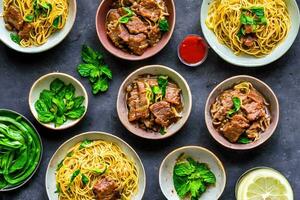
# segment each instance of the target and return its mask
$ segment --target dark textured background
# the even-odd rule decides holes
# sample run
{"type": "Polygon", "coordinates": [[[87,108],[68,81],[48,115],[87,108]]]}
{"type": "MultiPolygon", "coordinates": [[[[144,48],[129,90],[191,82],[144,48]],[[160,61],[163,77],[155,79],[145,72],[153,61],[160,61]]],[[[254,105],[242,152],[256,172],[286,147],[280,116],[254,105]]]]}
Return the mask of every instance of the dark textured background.
{"type": "Polygon", "coordinates": [[[0,200],[42,200],[47,199],[44,181],[46,168],[53,153],[65,140],[79,133],[94,130],[109,132],[120,137],[129,143],[139,154],[144,164],[147,175],[147,188],[144,196],[144,200],[161,200],[165,199],[159,188],[158,177],[158,169],[163,158],[171,151],[179,147],[187,145],[197,145],[205,147],[213,151],[224,164],[227,174],[227,184],[221,200],[233,200],[235,183],[239,176],[247,169],[258,166],[269,166],[281,171],[288,179],[293,187],[296,199],[300,199],[300,175],[299,171],[300,161],[299,105],[300,99],[300,41],[299,36],[290,50],[279,60],[267,66],[255,69],[240,68],[227,63],[210,50],[208,58],[202,66],[192,69],[181,64],[176,55],[176,48],[180,40],[187,34],[192,33],[201,34],[199,18],[201,0],[175,0],[177,8],[177,19],[176,28],[172,38],[167,46],[157,55],[142,62],[128,62],[117,59],[105,51],[98,40],[95,29],[94,18],[99,1],[95,0],[79,0],[77,17],[76,22],[69,36],[58,46],[44,53],[33,55],[26,55],[18,53],[0,43],[0,107],[14,110],[23,114],[31,120],[38,130],[42,138],[44,146],[44,152],[41,164],[37,172],[29,182],[18,190],[0,194],[0,200]],[[149,141],[134,136],[125,129],[119,121],[115,106],[117,94],[120,85],[127,75],[135,69],[148,64],[162,64],[173,68],[185,77],[188,82],[193,94],[193,108],[189,120],[179,133],[168,139],[161,141],[149,141]],[[280,120],[276,131],[272,138],[264,145],[252,151],[244,152],[232,152],[221,147],[211,138],[205,125],[204,116],[204,107],[207,96],[216,84],[229,77],[241,74],[246,74],[255,76],[269,84],[277,95],[280,103],[280,120]],[[30,88],[34,81],[41,76],[54,71],[65,72],[79,79],[89,91],[89,98],[90,102],[87,114],[83,121],[71,129],[56,132],[47,130],[37,123],[30,112],[27,101],[30,88]],[[109,90],[107,93],[95,96],[91,95],[90,86],[87,80],[80,78],[76,71],[76,67],[80,62],[80,48],[84,43],[104,52],[106,61],[112,69],[114,77],[109,90]]]}

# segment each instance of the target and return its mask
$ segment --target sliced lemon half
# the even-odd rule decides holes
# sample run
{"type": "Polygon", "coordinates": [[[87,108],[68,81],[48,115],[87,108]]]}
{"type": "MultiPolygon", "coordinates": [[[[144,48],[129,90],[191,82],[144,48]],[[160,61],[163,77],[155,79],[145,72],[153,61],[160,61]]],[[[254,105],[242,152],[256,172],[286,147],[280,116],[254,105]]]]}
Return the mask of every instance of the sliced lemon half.
{"type": "Polygon", "coordinates": [[[251,171],[244,176],[240,181],[238,185],[237,196],[237,200],[293,200],[293,192],[291,187],[289,183],[285,177],[281,174],[273,169],[266,168],[262,168],[251,171]]]}

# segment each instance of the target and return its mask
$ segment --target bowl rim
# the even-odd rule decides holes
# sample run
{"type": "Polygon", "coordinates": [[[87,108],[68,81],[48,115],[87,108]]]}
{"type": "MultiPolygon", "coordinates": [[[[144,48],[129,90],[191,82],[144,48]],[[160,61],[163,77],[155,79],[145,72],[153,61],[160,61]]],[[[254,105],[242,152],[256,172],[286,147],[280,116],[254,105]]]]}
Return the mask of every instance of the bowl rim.
{"type": "MultiPolygon", "coordinates": [[[[76,138],[83,136],[97,134],[104,135],[115,139],[126,146],[129,150],[133,152],[137,159],[135,161],[139,162],[140,165],[143,173],[142,174],[143,178],[144,176],[144,186],[142,189],[142,196],[143,198],[146,189],[147,181],[146,172],[142,161],[138,154],[134,149],[133,147],[129,145],[126,141],[117,136],[110,133],[105,132],[101,131],[87,131],[89,132],[84,132],[76,135],[68,139],[61,144],[55,151],[51,157],[48,163],[45,176],[45,182],[46,192],[49,199],[50,199],[50,197],[47,188],[48,172],[50,168],[50,164],[51,164],[55,156],[60,149],[68,143],[75,139],[76,138]]],[[[141,189],[140,187],[139,190],[141,189]]]]}
{"type": "Polygon", "coordinates": [[[48,73],[38,78],[31,86],[28,98],[28,102],[30,110],[32,114],[36,120],[40,124],[46,128],[53,130],[64,130],[66,129],[74,126],[80,122],[86,114],[88,109],[89,102],[88,95],[84,86],[74,77],[68,74],[60,72],[50,72],[52,73],[48,73]],[[53,127],[49,125],[49,123],[44,124],[37,119],[37,117],[34,113],[34,105],[31,104],[32,95],[35,87],[39,84],[40,81],[51,76],[63,76],[67,78],[68,79],[70,79],[75,82],[79,85],[82,91],[86,102],[86,106],[84,114],[79,118],[75,120],[71,120],[71,121],[72,122],[67,125],[58,127],[53,127]]]}
{"type": "MultiPolygon", "coordinates": [[[[272,58],[268,61],[260,62],[261,63],[256,63],[246,62],[248,63],[236,62],[232,61],[229,57],[220,50],[219,50],[217,46],[213,45],[213,44],[209,38],[210,38],[205,28],[206,24],[205,23],[205,17],[203,13],[205,3],[213,1],[211,0],[203,0],[200,10],[201,10],[200,15],[200,25],[204,36],[208,44],[214,51],[214,52],[224,60],[229,63],[236,66],[250,68],[258,67],[262,67],[264,66],[272,63],[284,56],[287,52],[293,45],[294,44],[298,34],[299,33],[300,23],[298,23],[295,36],[291,38],[291,43],[288,48],[287,48],[283,51],[276,57],[272,58]]],[[[296,4],[296,14],[299,19],[300,17],[300,13],[298,5],[296,1],[297,0],[289,0],[292,1],[295,6],[296,4]]],[[[282,41],[283,45],[285,41],[282,41]]],[[[220,45],[225,45],[226,47],[225,43],[220,45]]],[[[274,51],[275,49],[271,50],[274,51]]],[[[288,37],[284,38],[287,39],[287,38],[288,37]]]]}
{"type": "MultiPolygon", "coordinates": [[[[30,47],[29,46],[30,50],[27,48],[16,48],[8,43],[7,41],[0,36],[0,41],[4,44],[11,49],[16,51],[20,53],[31,54],[35,54],[44,52],[49,50],[55,47],[63,41],[68,35],[71,31],[75,23],[77,14],[77,0],[69,0],[67,1],[72,1],[74,4],[74,11],[73,9],[74,15],[74,19],[73,17],[70,21],[70,26],[65,32],[60,39],[55,42],[54,42],[49,46],[46,48],[39,48],[37,47],[41,47],[45,44],[43,44],[39,46],[34,46],[30,47]],[[29,50],[26,50],[27,49],[29,50]]],[[[67,20],[68,22],[70,18],[68,16],[67,20]]],[[[55,35],[51,35],[50,37],[55,37],[55,35]]],[[[46,43],[49,42],[48,40],[46,43]]],[[[71,11],[70,9],[69,12],[71,11]]],[[[61,29],[60,31],[62,31],[61,29]]],[[[66,27],[66,24],[65,25],[66,27]]]]}
{"type": "Polygon", "coordinates": [[[39,161],[34,170],[31,174],[31,175],[26,178],[22,183],[13,187],[8,188],[4,189],[0,189],[0,192],[8,192],[19,188],[26,184],[28,182],[29,182],[32,177],[33,177],[40,166],[41,160],[42,162],[43,152],[43,143],[41,137],[39,133],[35,127],[30,121],[30,120],[23,115],[18,112],[15,111],[10,109],[6,109],[0,108],[0,112],[8,112],[17,115],[21,116],[31,127],[35,132],[35,133],[37,136],[38,137],[41,148],[39,161]]]}
{"type": "MultiPolygon", "coordinates": [[[[172,136],[175,134],[185,125],[189,118],[191,112],[192,106],[192,97],[191,90],[187,82],[183,76],[182,76],[177,72],[173,69],[163,65],[155,64],[153,65],[147,65],[139,68],[128,75],[124,80],[120,86],[119,89],[117,97],[116,106],[119,120],[120,120],[123,125],[128,131],[137,136],[143,138],[153,140],[161,140],[172,136]],[[172,133],[171,131],[171,134],[159,135],[162,137],[156,137],[146,136],[136,133],[128,128],[127,125],[121,116],[120,106],[121,104],[120,102],[122,101],[121,96],[124,92],[123,88],[124,88],[127,81],[136,74],[140,72],[151,68],[162,68],[175,74],[183,83],[187,89],[187,94],[188,92],[187,99],[188,103],[189,101],[189,105],[187,109],[187,112],[185,113],[186,117],[185,119],[181,119],[179,120],[183,120],[181,125],[172,133]]],[[[133,125],[129,123],[130,126],[134,126],[133,125]]]]}
{"type": "MultiPolygon", "coordinates": [[[[105,30],[99,30],[98,26],[99,22],[99,17],[100,10],[107,0],[102,0],[96,12],[95,21],[97,35],[99,40],[102,45],[108,52],[117,57],[124,60],[133,61],[137,61],[144,60],[151,57],[155,55],[164,49],[169,42],[173,35],[176,23],[176,8],[174,0],[170,0],[172,9],[173,11],[173,18],[174,18],[173,22],[170,26],[171,28],[169,31],[169,35],[165,41],[165,43],[161,48],[157,48],[157,46],[153,46],[152,48],[156,48],[158,50],[153,51],[153,52],[146,56],[144,54],[139,56],[132,56],[131,54],[127,53],[124,55],[119,54],[111,50],[111,48],[107,45],[105,43],[103,38],[101,37],[100,32],[105,30]]],[[[118,48],[113,45],[114,48],[118,49],[120,48],[118,48]]],[[[160,40],[158,43],[159,43],[162,41],[160,40]]]]}
{"type": "Polygon", "coordinates": [[[201,146],[189,145],[188,146],[184,146],[177,148],[173,150],[169,153],[165,157],[161,163],[159,170],[159,182],[160,188],[165,197],[168,198],[163,191],[161,185],[162,185],[161,180],[161,176],[163,169],[162,169],[164,164],[165,164],[167,159],[172,155],[179,151],[190,149],[196,151],[203,151],[207,154],[210,154],[217,162],[221,169],[221,171],[224,177],[224,181],[222,183],[222,189],[220,193],[217,198],[218,199],[220,198],[223,193],[224,192],[227,180],[227,176],[226,171],[222,162],[212,151],[206,148],[201,146]]]}
{"type": "MultiPolygon", "coordinates": [[[[267,142],[274,133],[277,127],[279,121],[280,115],[280,110],[279,103],[277,97],[271,87],[261,80],[252,76],[246,75],[236,75],[238,76],[233,76],[224,80],[214,87],[214,88],[209,94],[206,101],[204,112],[205,118],[205,122],[207,129],[209,133],[215,141],[216,141],[223,146],[229,149],[241,151],[245,151],[248,150],[253,149],[267,142]],[[275,120],[275,121],[270,122],[274,124],[274,126],[270,131],[266,138],[263,140],[261,140],[254,145],[249,146],[249,145],[236,146],[238,145],[234,143],[230,143],[233,145],[228,145],[224,143],[223,143],[215,136],[215,133],[220,134],[221,133],[217,132],[214,128],[213,131],[208,124],[209,124],[209,119],[211,119],[210,112],[209,113],[211,104],[208,102],[212,99],[212,95],[217,92],[218,88],[230,81],[239,78],[246,78],[251,79],[252,82],[256,82],[264,86],[271,94],[275,101],[275,107],[277,107],[276,114],[277,116],[275,120]],[[214,133],[213,132],[214,130],[216,132],[214,133]]],[[[260,91],[259,92],[264,96],[264,95],[265,94],[260,91]]],[[[223,91],[219,92],[217,93],[219,94],[223,91]]]]}

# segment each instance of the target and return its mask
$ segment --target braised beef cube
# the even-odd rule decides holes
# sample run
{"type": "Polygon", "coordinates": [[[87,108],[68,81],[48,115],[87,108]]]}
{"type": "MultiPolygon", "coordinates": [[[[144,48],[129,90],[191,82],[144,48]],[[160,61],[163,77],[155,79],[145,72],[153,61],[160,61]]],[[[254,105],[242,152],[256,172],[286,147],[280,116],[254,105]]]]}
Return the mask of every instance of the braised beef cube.
{"type": "Polygon", "coordinates": [[[247,137],[253,140],[257,139],[259,136],[260,131],[261,133],[261,126],[259,122],[254,122],[246,131],[246,133],[247,137]]]}
{"type": "Polygon", "coordinates": [[[9,6],[4,13],[4,21],[9,24],[18,31],[22,29],[24,21],[22,16],[20,12],[17,8],[13,6],[9,6]]]}
{"type": "Polygon", "coordinates": [[[130,33],[134,34],[143,33],[147,32],[147,28],[148,29],[144,22],[138,17],[136,16],[134,16],[130,18],[129,22],[125,24],[130,33]]]}
{"type": "Polygon", "coordinates": [[[265,103],[263,96],[258,93],[257,91],[251,90],[248,95],[248,99],[249,98],[254,101],[258,103],[259,104],[264,105],[264,101],[265,103]]]}
{"type": "Polygon", "coordinates": [[[118,190],[117,185],[112,179],[106,178],[102,178],[94,185],[93,190],[93,191],[96,196],[97,200],[117,200],[121,198],[120,192],[118,190]]]}
{"type": "Polygon", "coordinates": [[[29,39],[30,35],[30,33],[32,29],[33,28],[31,24],[27,23],[25,23],[21,31],[19,31],[18,35],[19,35],[21,39],[25,39],[25,40],[29,39]]]}
{"type": "Polygon", "coordinates": [[[179,105],[181,103],[181,99],[180,94],[181,91],[175,84],[169,83],[166,89],[165,99],[170,103],[177,105],[179,105]]]}
{"type": "Polygon", "coordinates": [[[161,38],[161,34],[160,30],[158,26],[154,26],[150,28],[148,34],[148,39],[151,46],[153,46],[159,42],[161,38]]]}
{"type": "Polygon", "coordinates": [[[175,113],[173,112],[171,108],[170,103],[169,103],[165,101],[160,101],[156,103],[155,103],[150,106],[150,111],[152,112],[155,117],[155,122],[163,127],[167,127],[173,122],[176,117],[175,113]]]}
{"type": "Polygon", "coordinates": [[[160,13],[160,9],[155,1],[151,0],[141,0],[140,3],[134,3],[132,7],[131,8],[138,14],[144,17],[149,19],[154,22],[157,22],[159,19],[160,13]]]}
{"type": "Polygon", "coordinates": [[[241,115],[234,115],[231,119],[231,120],[227,122],[221,130],[225,138],[226,137],[230,142],[234,143],[238,140],[242,133],[244,133],[247,127],[248,129],[249,125],[249,121],[246,118],[241,115]]]}
{"type": "Polygon", "coordinates": [[[250,121],[253,121],[258,119],[266,114],[263,108],[262,104],[257,103],[253,101],[253,102],[243,105],[242,108],[246,111],[247,115],[247,119],[250,121]]]}
{"type": "Polygon", "coordinates": [[[149,45],[147,41],[147,38],[145,34],[141,33],[140,34],[134,35],[130,35],[128,43],[128,47],[131,49],[134,54],[141,55],[144,53],[149,45]]]}
{"type": "Polygon", "coordinates": [[[142,82],[137,81],[135,86],[129,94],[129,99],[128,97],[127,103],[129,107],[129,111],[128,116],[129,121],[135,121],[139,119],[143,119],[148,117],[149,115],[149,109],[148,111],[149,103],[147,97],[147,92],[145,84],[142,82]]]}

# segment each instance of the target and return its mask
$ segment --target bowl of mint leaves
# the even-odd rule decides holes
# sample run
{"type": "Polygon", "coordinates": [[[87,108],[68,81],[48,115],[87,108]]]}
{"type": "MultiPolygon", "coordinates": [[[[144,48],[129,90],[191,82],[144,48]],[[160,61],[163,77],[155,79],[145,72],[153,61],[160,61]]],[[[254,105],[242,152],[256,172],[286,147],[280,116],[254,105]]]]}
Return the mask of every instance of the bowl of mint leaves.
{"type": "Polygon", "coordinates": [[[217,157],[217,156],[210,151],[202,147],[196,146],[186,146],[175,150],[168,155],[163,161],[160,167],[159,176],[159,181],[161,189],[167,199],[178,200],[214,200],[219,199],[224,190],[226,182],[226,174],[222,162],[217,157]]]}
{"type": "Polygon", "coordinates": [[[64,73],[55,72],[53,73],[47,74],[41,77],[35,82],[31,88],[29,96],[29,103],[30,109],[32,113],[39,123],[48,128],[56,130],[60,130],[68,128],[73,126],[79,122],[84,116],[87,110],[88,104],[88,96],[86,91],[82,84],[78,80],[73,77],[69,75],[64,73]]]}

